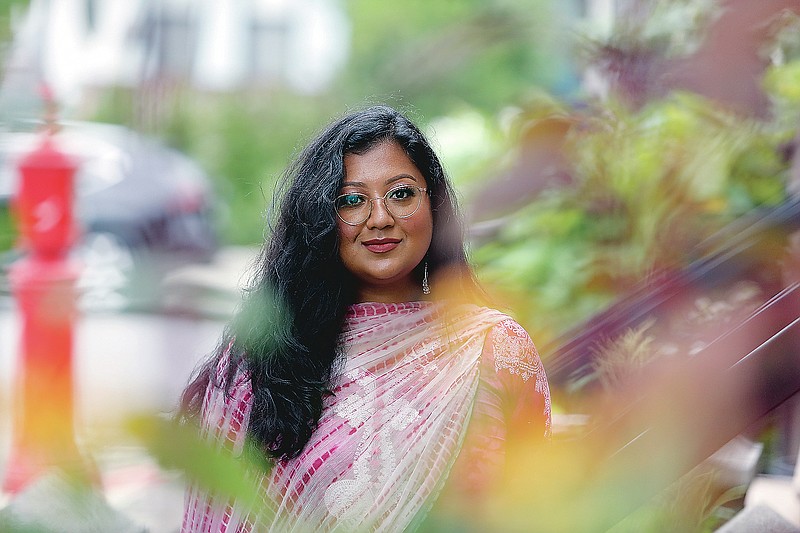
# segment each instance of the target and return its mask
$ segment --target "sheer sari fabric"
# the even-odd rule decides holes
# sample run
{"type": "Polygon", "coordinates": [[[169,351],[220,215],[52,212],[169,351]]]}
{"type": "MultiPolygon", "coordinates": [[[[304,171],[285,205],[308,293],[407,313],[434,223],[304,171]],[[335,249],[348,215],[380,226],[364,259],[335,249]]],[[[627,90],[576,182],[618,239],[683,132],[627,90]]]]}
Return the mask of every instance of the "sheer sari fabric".
{"type": "MultiPolygon", "coordinates": [[[[347,353],[332,396],[328,398],[318,427],[300,457],[277,464],[262,480],[265,512],[238,508],[236,502],[219,501],[194,486],[189,489],[183,531],[404,531],[421,519],[431,506],[442,487],[461,448],[469,424],[480,383],[481,356],[489,331],[509,317],[497,311],[473,306],[446,307],[439,304],[414,302],[399,304],[357,304],[350,308],[341,338],[347,353]]],[[[236,454],[241,453],[250,409],[249,381],[240,374],[229,397],[214,387],[208,391],[203,411],[203,425],[208,439],[226,444],[236,454]]],[[[549,428],[549,395],[537,355],[532,361],[511,360],[508,354],[494,353],[495,367],[513,373],[532,372],[537,376],[536,387],[545,387],[547,424],[549,428]]]]}

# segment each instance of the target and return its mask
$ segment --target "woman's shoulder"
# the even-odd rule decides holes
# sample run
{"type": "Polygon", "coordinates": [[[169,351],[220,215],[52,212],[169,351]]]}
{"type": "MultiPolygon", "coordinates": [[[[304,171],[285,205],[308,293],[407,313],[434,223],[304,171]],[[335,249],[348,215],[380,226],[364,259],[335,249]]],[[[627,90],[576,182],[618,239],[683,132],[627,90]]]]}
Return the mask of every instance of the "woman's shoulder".
{"type": "Polygon", "coordinates": [[[490,332],[493,337],[499,341],[510,342],[521,342],[527,344],[533,344],[531,337],[523,326],[512,317],[503,313],[499,312],[498,321],[495,323],[490,332]]]}
{"type": "Polygon", "coordinates": [[[519,376],[524,381],[543,373],[542,363],[537,349],[534,342],[524,327],[513,318],[496,310],[495,321],[488,333],[484,348],[484,358],[491,362],[498,373],[505,371],[519,376]]]}
{"type": "Polygon", "coordinates": [[[491,324],[490,335],[494,335],[499,338],[526,339],[531,342],[531,338],[523,326],[511,316],[505,312],[492,307],[468,304],[463,307],[487,323],[491,324]]]}

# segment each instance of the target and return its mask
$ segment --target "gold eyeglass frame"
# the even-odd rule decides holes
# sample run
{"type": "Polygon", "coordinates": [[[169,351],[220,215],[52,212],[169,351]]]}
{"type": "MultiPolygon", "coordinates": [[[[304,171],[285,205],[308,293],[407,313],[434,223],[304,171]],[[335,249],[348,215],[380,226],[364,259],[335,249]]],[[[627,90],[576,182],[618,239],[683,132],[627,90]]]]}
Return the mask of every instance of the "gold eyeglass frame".
{"type": "Polygon", "coordinates": [[[351,226],[356,226],[365,222],[371,217],[373,210],[373,205],[375,200],[383,200],[384,206],[389,214],[393,217],[404,219],[411,218],[419,209],[422,202],[422,195],[419,196],[418,203],[414,210],[410,214],[402,216],[394,214],[386,202],[388,195],[397,190],[405,188],[413,188],[418,190],[422,193],[427,193],[427,187],[422,187],[414,185],[401,185],[390,189],[382,196],[370,197],[361,193],[347,193],[339,195],[334,199],[334,207],[338,218],[343,222],[351,226]],[[365,218],[358,222],[349,222],[342,217],[336,205],[339,199],[353,194],[357,194],[369,200],[369,209],[365,218]]]}

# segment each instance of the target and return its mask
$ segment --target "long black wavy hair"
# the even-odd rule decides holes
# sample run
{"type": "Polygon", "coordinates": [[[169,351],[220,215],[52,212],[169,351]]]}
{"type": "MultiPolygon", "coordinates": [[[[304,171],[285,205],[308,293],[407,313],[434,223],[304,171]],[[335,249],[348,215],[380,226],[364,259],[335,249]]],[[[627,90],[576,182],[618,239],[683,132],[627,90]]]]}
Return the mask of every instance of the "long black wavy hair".
{"type": "MultiPolygon", "coordinates": [[[[226,328],[214,353],[198,370],[181,397],[181,420],[198,419],[206,389],[210,385],[229,388],[236,368],[244,368],[251,378],[253,401],[248,430],[250,436],[270,457],[286,459],[299,455],[318,424],[325,396],[331,394],[332,382],[343,351],[338,341],[348,306],[355,302],[357,283],[341,262],[334,201],[345,178],[344,154],[362,154],[382,142],[391,141],[400,145],[425,178],[430,195],[433,220],[432,242],[425,258],[432,280],[444,269],[470,273],[465,252],[463,229],[453,192],[440,161],[424,135],[406,116],[388,106],[374,106],[348,114],[333,122],[314,138],[286,170],[283,179],[285,189],[277,216],[258,259],[257,268],[240,308],[226,328]],[[230,364],[223,380],[215,379],[220,359],[230,345],[230,364]]],[[[468,273],[467,284],[474,285],[474,279],[468,273]]],[[[414,271],[421,281],[421,265],[414,271]]]]}

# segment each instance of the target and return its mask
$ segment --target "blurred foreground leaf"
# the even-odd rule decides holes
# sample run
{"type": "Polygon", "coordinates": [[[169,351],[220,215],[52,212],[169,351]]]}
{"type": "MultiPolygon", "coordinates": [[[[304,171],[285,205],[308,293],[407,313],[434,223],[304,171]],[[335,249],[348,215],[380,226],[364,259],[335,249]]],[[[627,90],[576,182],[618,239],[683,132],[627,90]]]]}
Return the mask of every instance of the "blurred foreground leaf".
{"type": "Polygon", "coordinates": [[[265,511],[259,481],[260,477],[269,471],[270,466],[262,459],[254,447],[246,445],[244,453],[239,457],[235,457],[229,452],[212,445],[200,436],[196,427],[186,424],[182,424],[153,415],[143,415],[130,418],[127,425],[130,434],[137,438],[162,468],[183,472],[188,481],[213,494],[233,499],[260,514],[265,511]]]}

